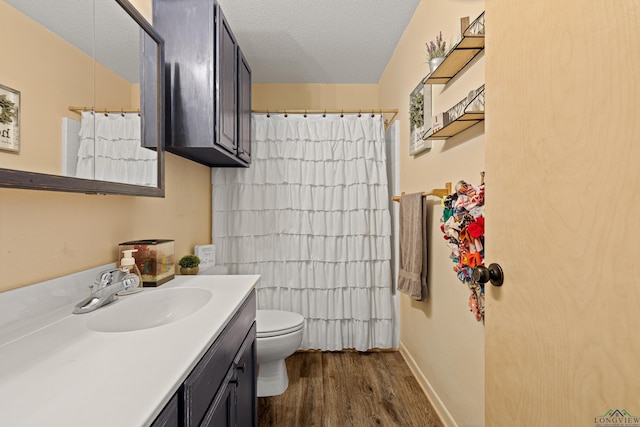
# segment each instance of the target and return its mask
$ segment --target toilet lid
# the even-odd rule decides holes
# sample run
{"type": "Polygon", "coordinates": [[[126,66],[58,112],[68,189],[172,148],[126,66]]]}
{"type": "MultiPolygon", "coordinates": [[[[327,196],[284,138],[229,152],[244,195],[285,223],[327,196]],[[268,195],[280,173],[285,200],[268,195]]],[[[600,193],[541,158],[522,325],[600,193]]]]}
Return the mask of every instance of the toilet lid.
{"type": "Polygon", "coordinates": [[[304,319],[302,315],[293,312],[276,310],[257,310],[256,315],[256,319],[257,337],[269,337],[287,334],[301,329],[304,323],[304,319]]]}

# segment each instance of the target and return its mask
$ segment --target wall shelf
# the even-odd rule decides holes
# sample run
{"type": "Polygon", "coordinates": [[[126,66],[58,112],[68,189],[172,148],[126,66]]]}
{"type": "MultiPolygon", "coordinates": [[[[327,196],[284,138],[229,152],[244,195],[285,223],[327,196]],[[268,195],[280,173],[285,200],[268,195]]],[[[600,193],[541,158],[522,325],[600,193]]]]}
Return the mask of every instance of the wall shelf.
{"type": "Polygon", "coordinates": [[[475,95],[470,101],[468,98],[463,100],[443,114],[449,117],[457,117],[448,123],[442,128],[423,139],[432,140],[445,140],[458,134],[484,120],[485,114],[484,108],[485,102],[485,90],[484,85],[475,91],[475,95]]]}
{"type": "Polygon", "coordinates": [[[484,12],[470,24],[464,32],[462,40],[452,48],[446,56],[444,60],[435,71],[426,76],[423,81],[423,84],[444,84],[450,81],[456,75],[474,58],[484,49],[485,41],[485,22],[484,12]]]}

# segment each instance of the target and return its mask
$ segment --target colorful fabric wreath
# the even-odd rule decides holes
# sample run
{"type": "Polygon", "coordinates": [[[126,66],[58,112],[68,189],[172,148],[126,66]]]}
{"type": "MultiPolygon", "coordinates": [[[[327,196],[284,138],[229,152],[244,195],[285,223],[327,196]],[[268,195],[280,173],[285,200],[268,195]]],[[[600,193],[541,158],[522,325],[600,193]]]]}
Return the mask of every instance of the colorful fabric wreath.
{"type": "Polygon", "coordinates": [[[470,310],[478,321],[484,321],[484,285],[472,280],[472,272],[474,267],[484,265],[484,182],[477,187],[460,180],[456,186],[456,192],[443,199],[444,210],[441,220],[441,228],[446,242],[451,251],[450,257],[454,263],[453,269],[459,280],[467,285],[471,292],[469,299],[469,306],[470,310]]]}

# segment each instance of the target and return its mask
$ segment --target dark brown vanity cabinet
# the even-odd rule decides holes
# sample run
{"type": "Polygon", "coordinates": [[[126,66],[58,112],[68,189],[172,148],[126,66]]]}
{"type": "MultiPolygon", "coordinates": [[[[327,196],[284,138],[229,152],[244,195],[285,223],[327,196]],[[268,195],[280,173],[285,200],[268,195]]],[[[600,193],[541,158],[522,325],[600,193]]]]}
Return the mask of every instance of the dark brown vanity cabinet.
{"type": "Polygon", "coordinates": [[[154,422],[151,427],[257,427],[257,386],[256,379],[257,369],[255,316],[256,312],[256,298],[254,289],[184,382],[176,394],[154,422]]]}
{"type": "Polygon", "coordinates": [[[243,56],[231,29],[220,7],[215,0],[154,0],[153,5],[153,25],[165,40],[165,57],[168,86],[167,91],[167,112],[168,122],[166,150],[208,166],[247,167],[250,162],[251,71],[243,56]]]}

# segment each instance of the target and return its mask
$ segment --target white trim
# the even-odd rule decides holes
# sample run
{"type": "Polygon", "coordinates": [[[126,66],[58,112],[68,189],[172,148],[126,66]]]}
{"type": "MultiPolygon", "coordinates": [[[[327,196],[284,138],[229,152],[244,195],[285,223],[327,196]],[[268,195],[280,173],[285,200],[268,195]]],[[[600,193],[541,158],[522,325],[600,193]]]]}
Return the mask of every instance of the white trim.
{"type": "Polygon", "coordinates": [[[429,381],[418,367],[414,360],[402,342],[400,342],[400,353],[414,376],[423,390],[427,398],[446,427],[458,427],[458,425],[453,417],[446,407],[429,381]]]}

